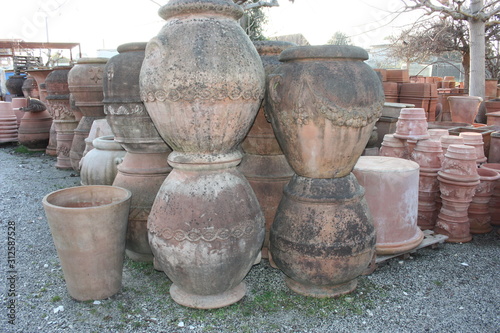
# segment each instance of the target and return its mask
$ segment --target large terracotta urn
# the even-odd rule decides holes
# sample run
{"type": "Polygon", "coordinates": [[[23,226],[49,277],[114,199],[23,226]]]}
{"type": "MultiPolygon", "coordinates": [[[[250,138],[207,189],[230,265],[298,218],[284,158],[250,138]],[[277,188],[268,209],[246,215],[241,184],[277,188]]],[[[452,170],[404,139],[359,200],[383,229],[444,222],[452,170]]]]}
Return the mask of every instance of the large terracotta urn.
{"type": "Polygon", "coordinates": [[[75,171],[79,171],[79,162],[83,155],[85,148],[85,138],[87,138],[92,125],[93,120],[105,117],[103,103],[103,86],[104,68],[109,58],[97,57],[99,58],[80,58],[68,74],[68,79],[69,89],[75,101],[75,106],[82,114],[81,119],[76,118],[79,122],[75,131],[70,153],[70,157],[72,166],[75,171]]]}
{"type": "Polygon", "coordinates": [[[126,188],[132,192],[131,207],[128,222],[126,252],[129,258],[140,261],[153,261],[153,255],[148,241],[147,221],[153,202],[160,187],[171,169],[166,159],[171,150],[160,136],[140,98],[139,79],[140,71],[144,57],[146,43],[129,43],[118,46],[119,54],[109,59],[104,70],[103,92],[104,96],[103,102],[107,120],[114,134],[116,142],[122,145],[127,152],[122,162],[118,167],[118,172],[112,185],[126,188]]]}
{"type": "Polygon", "coordinates": [[[70,105],[70,92],[68,86],[68,74],[72,67],[56,67],[47,77],[45,82],[47,90],[47,95],[46,99],[49,112],[53,118],[53,122],[57,135],[57,161],[55,166],[60,169],[72,169],[69,153],[70,153],[73,138],[74,134],[74,130],[78,124],[72,111],[70,105]]]}
{"type": "Polygon", "coordinates": [[[20,123],[18,133],[19,142],[31,151],[45,151],[49,141],[50,134],[50,130],[53,121],[51,116],[47,110],[46,105],[39,100],[32,98],[28,98],[28,105],[22,109],[24,114],[20,123]]]}
{"type": "MultiPolygon", "coordinates": [[[[282,197],[284,187],[289,181],[293,175],[293,171],[289,165],[274,134],[272,126],[266,117],[265,103],[262,103],[256,118],[248,134],[242,143],[241,146],[245,154],[241,163],[238,168],[245,175],[256,195],[264,214],[266,222],[266,235],[262,251],[262,258],[269,258],[268,252],[269,246],[269,232],[275,216],[277,208],[282,197]]],[[[267,75],[273,72],[280,63],[278,59],[279,54],[285,49],[296,45],[292,43],[277,41],[255,41],[254,43],[261,58],[267,75]]]]}
{"type": "Polygon", "coordinates": [[[451,117],[451,121],[456,122],[461,122],[471,124],[473,124],[477,114],[479,110],[480,103],[484,100],[480,97],[472,96],[449,96],[448,101],[450,108],[451,117]]]}
{"type": "Polygon", "coordinates": [[[279,57],[282,64],[272,75],[269,82],[267,99],[270,117],[276,136],[290,165],[296,174],[286,187],[270,232],[270,245],[272,258],[277,266],[285,273],[288,287],[300,294],[316,297],[331,297],[351,292],[356,287],[357,277],[367,267],[373,256],[375,247],[375,231],[370,213],[364,197],[364,192],[351,172],[367,143],[375,123],[381,115],[384,101],[384,94],[380,80],[375,72],[363,61],[369,57],[364,49],[351,46],[309,46],[287,48],[279,57]]]}
{"type": "Polygon", "coordinates": [[[149,241],[157,265],[174,282],[169,292],[176,303],[195,308],[218,308],[234,303],[246,295],[243,279],[259,256],[265,232],[264,217],[254,193],[246,179],[236,168],[242,157],[238,147],[248,132],[257,113],[264,94],[265,76],[261,60],[254,46],[237,22],[243,10],[231,0],[173,0],[159,10],[159,15],[167,21],[159,34],[148,42],[140,75],[141,98],[160,135],[173,150],[167,158],[173,169],[162,185],[154,202],[148,219],[149,241]]]}

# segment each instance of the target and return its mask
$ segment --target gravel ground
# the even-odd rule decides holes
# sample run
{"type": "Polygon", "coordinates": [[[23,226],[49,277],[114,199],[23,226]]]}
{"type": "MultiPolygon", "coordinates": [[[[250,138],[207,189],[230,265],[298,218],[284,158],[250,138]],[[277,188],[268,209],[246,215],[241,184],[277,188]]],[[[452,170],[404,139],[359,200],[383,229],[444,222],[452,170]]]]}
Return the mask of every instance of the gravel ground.
{"type": "Polygon", "coordinates": [[[111,298],[97,302],[76,302],[68,295],[57,255],[51,236],[41,202],[44,195],[55,190],[78,185],[80,180],[72,171],[57,170],[54,166],[55,158],[39,153],[18,153],[14,144],[2,144],[0,148],[0,254],[2,306],[0,332],[36,332],[500,332],[500,239],[496,232],[475,236],[472,242],[465,244],[442,244],[436,249],[426,248],[419,250],[406,260],[392,259],[379,266],[371,275],[359,277],[359,287],[352,294],[335,299],[313,299],[297,295],[287,289],[281,272],[270,267],[266,260],[254,266],[246,278],[248,293],[241,301],[229,307],[215,310],[197,310],[185,308],[174,303],[167,292],[171,283],[163,273],[155,271],[150,264],[141,264],[126,260],[124,270],[122,291],[111,298]],[[15,226],[15,261],[8,262],[13,239],[8,240],[8,225],[15,226]],[[9,314],[15,314],[15,319],[9,324],[9,314]]]}

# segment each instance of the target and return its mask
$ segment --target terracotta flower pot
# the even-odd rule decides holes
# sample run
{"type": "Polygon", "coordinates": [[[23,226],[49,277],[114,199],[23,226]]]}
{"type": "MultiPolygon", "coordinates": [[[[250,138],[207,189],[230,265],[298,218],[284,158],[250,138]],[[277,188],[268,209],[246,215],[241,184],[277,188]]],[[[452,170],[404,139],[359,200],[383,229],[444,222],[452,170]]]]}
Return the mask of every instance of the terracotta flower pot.
{"type": "Polygon", "coordinates": [[[448,136],[449,134],[448,130],[446,129],[440,129],[437,128],[433,129],[428,129],[428,132],[430,136],[430,140],[439,141],[442,136],[448,136]]]}
{"type": "Polygon", "coordinates": [[[25,112],[20,124],[18,137],[20,143],[32,151],[45,151],[49,141],[50,134],[50,130],[53,121],[48,111],[46,110],[39,112],[33,112],[27,111],[25,112]]]}
{"type": "Polygon", "coordinates": [[[493,132],[491,135],[490,143],[490,147],[489,151],[488,160],[489,163],[500,163],[500,131],[496,131],[498,132],[493,132]]]}
{"type": "Polygon", "coordinates": [[[377,74],[364,62],[368,57],[366,51],[358,47],[325,45],[317,46],[291,47],[281,53],[280,60],[283,64],[274,73],[268,85],[268,102],[270,106],[270,118],[277,137],[290,165],[299,176],[314,178],[322,178],[343,177],[349,175],[358,158],[362,153],[369,139],[376,121],[381,116],[384,100],[383,90],[377,74]]]}
{"type": "Polygon", "coordinates": [[[500,111],[497,111],[495,112],[488,113],[486,114],[487,118],[487,125],[490,126],[500,126],[500,111]]]}
{"type": "Polygon", "coordinates": [[[431,140],[422,140],[418,141],[413,151],[411,158],[413,161],[417,162],[420,167],[420,170],[426,172],[436,172],[441,169],[444,156],[441,144],[440,142],[431,140]]]}
{"type": "Polygon", "coordinates": [[[462,132],[459,136],[461,136],[464,140],[464,144],[475,148],[476,156],[476,163],[479,165],[486,162],[488,160],[487,159],[484,153],[484,148],[483,137],[481,133],[466,132],[462,132]]]}
{"type": "Polygon", "coordinates": [[[161,186],[171,169],[166,159],[171,150],[160,136],[140,98],[139,75],[144,56],[146,43],[129,43],[118,46],[119,54],[109,59],[104,70],[104,77],[103,88],[104,98],[103,102],[107,120],[115,136],[115,141],[121,144],[127,152],[122,162],[118,167],[118,172],[112,185],[129,189],[132,193],[132,197],[127,234],[126,254],[129,258],[139,261],[153,261],[153,256],[148,242],[147,221],[154,200],[161,186]]]}
{"type": "Polygon", "coordinates": [[[265,75],[261,60],[254,46],[237,22],[243,10],[231,0],[173,0],[159,10],[159,15],[167,21],[164,27],[147,45],[140,75],[141,98],[160,135],[174,151],[168,157],[169,164],[174,168],[162,185],[154,202],[148,220],[149,240],[156,262],[173,282],[170,291],[172,298],[181,305],[198,308],[219,308],[236,302],[245,295],[244,278],[259,255],[264,237],[264,217],[254,194],[247,180],[236,168],[242,157],[238,147],[252,125],[264,95],[265,75]]]}
{"type": "Polygon", "coordinates": [[[442,149],[443,151],[443,155],[446,154],[448,147],[453,144],[454,145],[462,145],[464,144],[464,140],[463,137],[458,136],[454,135],[450,135],[446,136],[442,136],[440,140],[442,149]]]}
{"type": "Polygon", "coordinates": [[[10,102],[0,101],[0,143],[13,142],[18,142],[18,133],[17,118],[15,113],[12,107],[12,103],[10,102]]]}
{"type": "Polygon", "coordinates": [[[468,213],[470,224],[470,232],[474,234],[487,233],[493,230],[490,222],[491,220],[491,216],[489,210],[489,203],[500,176],[498,172],[489,169],[479,168],[478,172],[480,179],[480,184],[476,187],[476,191],[469,206],[468,213]]]}
{"type": "Polygon", "coordinates": [[[429,139],[430,137],[427,131],[427,119],[425,115],[425,110],[422,108],[406,108],[402,109],[396,125],[396,131],[394,137],[401,139],[410,140],[416,141],[419,140],[429,139]]]}
{"type": "Polygon", "coordinates": [[[408,159],[409,155],[408,148],[406,141],[402,139],[395,138],[393,134],[385,134],[380,150],[379,154],[380,156],[393,157],[399,158],[408,159]]]}
{"type": "Polygon", "coordinates": [[[364,191],[352,173],[346,177],[325,179],[308,178],[295,175],[286,187],[271,230],[270,246],[272,258],[276,264],[286,275],[285,280],[288,287],[301,295],[316,297],[333,297],[351,292],[356,288],[357,278],[368,266],[374,254],[376,235],[371,216],[364,195],[364,191]]]}
{"type": "Polygon", "coordinates": [[[117,167],[122,162],[126,152],[119,143],[115,142],[113,136],[107,136],[94,139],[93,144],[94,148],[90,152],[86,154],[82,161],[80,174],[82,185],[112,185],[118,172],[117,167]]]}
{"type": "Polygon", "coordinates": [[[61,264],[68,291],[71,296],[77,300],[82,301],[104,299],[116,294],[121,289],[122,273],[125,243],[125,235],[131,194],[128,190],[116,187],[104,186],[84,186],[69,188],[53,192],[45,196],[42,201],[54,242],[61,264]]]}
{"type": "MultiPolygon", "coordinates": [[[[497,180],[494,191],[490,200],[489,207],[489,211],[491,218],[491,225],[496,226],[500,226],[500,180],[497,180]]],[[[482,168],[494,171],[500,173],[500,163],[485,163],[479,167],[482,168]]]]}
{"type": "Polygon", "coordinates": [[[470,225],[468,215],[468,209],[476,188],[479,183],[479,178],[475,161],[475,148],[464,145],[450,145],[443,161],[442,170],[438,172],[438,179],[440,183],[440,188],[442,204],[434,230],[436,233],[443,234],[448,236],[447,242],[452,242],[456,243],[469,241],[473,238],[470,233],[470,225]]]}
{"type": "Polygon", "coordinates": [[[415,248],[422,242],[424,235],[417,225],[418,210],[419,176],[419,166],[415,162],[388,157],[360,157],[353,171],[360,185],[364,187],[366,191],[365,195],[373,220],[377,236],[376,247],[376,253],[380,255],[400,253],[415,248]],[[381,196],[381,189],[385,189],[383,193],[381,196]]]}
{"type": "Polygon", "coordinates": [[[75,136],[73,140],[70,155],[73,168],[79,172],[79,162],[82,157],[85,146],[85,138],[88,136],[93,120],[105,117],[103,103],[103,72],[108,58],[80,58],[68,74],[68,87],[75,101],[75,107],[79,109],[83,116],[81,119],[76,118],[79,122],[78,126],[75,130],[75,136]]]}
{"type": "Polygon", "coordinates": [[[448,99],[451,115],[451,121],[456,122],[462,122],[470,124],[473,124],[479,109],[479,107],[483,99],[481,97],[471,96],[449,96],[448,99]]]}

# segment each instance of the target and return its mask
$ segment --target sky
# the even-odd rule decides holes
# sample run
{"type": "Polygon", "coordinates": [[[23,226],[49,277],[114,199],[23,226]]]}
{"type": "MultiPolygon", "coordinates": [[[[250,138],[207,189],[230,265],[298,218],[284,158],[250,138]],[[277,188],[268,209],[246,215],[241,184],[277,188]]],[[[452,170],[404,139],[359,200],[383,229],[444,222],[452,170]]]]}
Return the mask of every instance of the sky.
{"type": "MultiPolygon", "coordinates": [[[[158,33],[165,21],[158,16],[157,12],[160,5],[167,4],[166,0],[17,0],[9,0],[7,4],[3,4],[4,14],[0,23],[0,39],[9,39],[16,38],[32,42],[80,42],[84,56],[96,56],[98,49],[115,49],[118,45],[130,42],[147,41],[158,33]]],[[[384,38],[415,20],[415,15],[406,14],[391,22],[394,17],[391,13],[401,7],[401,0],[296,0],[293,4],[286,0],[279,0],[280,7],[265,8],[269,20],[264,33],[269,37],[288,34],[301,33],[313,44],[324,44],[338,30],[350,36],[354,45],[365,47],[376,44],[384,43],[384,38]]]]}

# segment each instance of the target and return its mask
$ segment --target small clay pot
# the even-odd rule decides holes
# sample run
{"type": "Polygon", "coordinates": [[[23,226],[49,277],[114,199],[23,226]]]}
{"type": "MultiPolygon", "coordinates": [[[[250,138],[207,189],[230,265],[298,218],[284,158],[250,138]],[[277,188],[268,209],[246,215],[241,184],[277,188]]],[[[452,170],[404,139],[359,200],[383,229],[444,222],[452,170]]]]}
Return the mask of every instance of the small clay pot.
{"type": "Polygon", "coordinates": [[[464,144],[467,145],[474,147],[476,152],[476,163],[479,165],[486,162],[488,160],[487,159],[484,153],[484,148],[483,137],[481,133],[465,132],[463,132],[458,135],[464,139],[464,144]]]}
{"type": "Polygon", "coordinates": [[[402,139],[411,140],[420,140],[429,139],[430,137],[427,131],[427,120],[424,108],[406,108],[401,110],[400,117],[399,115],[396,130],[394,137],[402,139]]]}
{"type": "Polygon", "coordinates": [[[500,176],[498,172],[489,169],[479,168],[478,173],[480,177],[480,184],[476,187],[476,191],[473,197],[468,209],[470,224],[470,230],[472,234],[487,233],[493,230],[490,222],[491,220],[491,216],[489,210],[489,203],[500,176]]]}
{"type": "Polygon", "coordinates": [[[448,100],[450,108],[451,118],[452,122],[462,122],[470,124],[473,124],[479,109],[480,104],[484,100],[480,97],[472,96],[449,96],[448,100]]]}
{"type": "Polygon", "coordinates": [[[472,181],[476,181],[480,178],[477,173],[476,156],[475,148],[470,146],[462,145],[450,145],[444,157],[441,170],[439,174],[442,178],[446,178],[455,181],[461,181],[465,182],[472,181]]]}
{"type": "Polygon", "coordinates": [[[381,146],[379,154],[380,156],[393,157],[399,158],[408,159],[409,155],[406,140],[401,139],[397,138],[392,134],[385,134],[381,146]]]}
{"type": "Polygon", "coordinates": [[[421,170],[427,172],[436,172],[441,169],[442,163],[444,156],[442,148],[440,142],[431,140],[422,140],[417,142],[412,154],[411,159],[419,164],[421,170]]]}
{"type": "Polygon", "coordinates": [[[93,143],[94,149],[87,153],[83,159],[81,167],[81,181],[82,185],[112,185],[116,176],[118,171],[117,167],[122,162],[126,152],[119,143],[115,142],[113,136],[106,136],[94,139],[93,143]]]}
{"type": "Polygon", "coordinates": [[[447,136],[449,135],[449,131],[446,129],[433,128],[435,129],[430,128],[432,129],[428,129],[428,132],[430,136],[430,140],[438,141],[439,142],[441,137],[443,136],[447,136]]]}
{"type": "Polygon", "coordinates": [[[463,145],[464,143],[463,137],[458,136],[454,135],[449,135],[447,136],[443,136],[440,138],[441,146],[443,151],[443,155],[446,154],[448,147],[453,144],[456,145],[463,145]]]}

